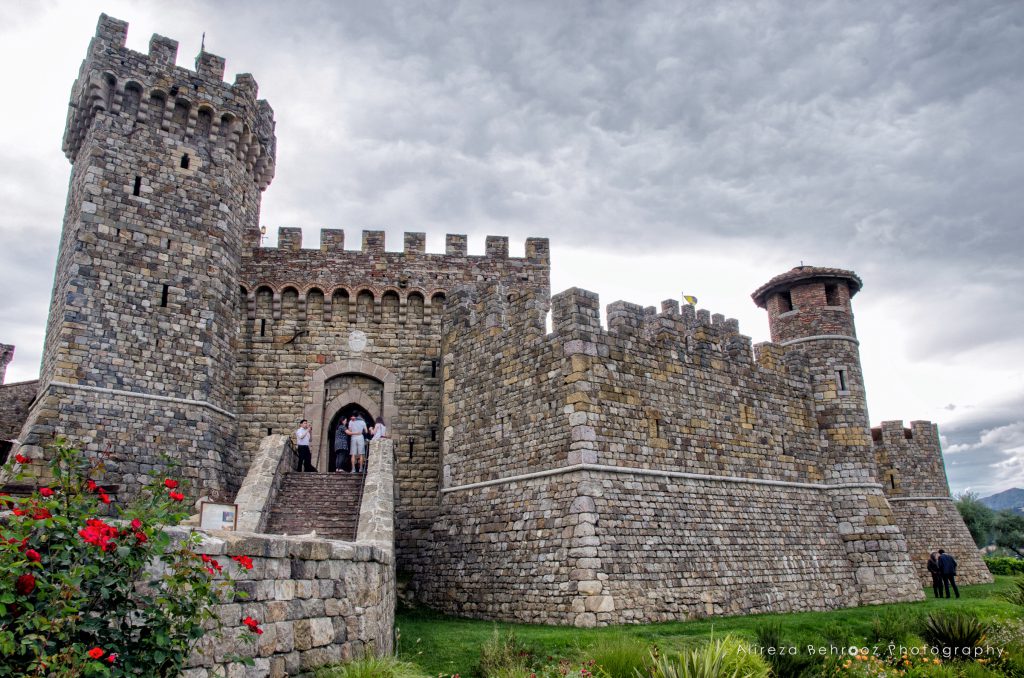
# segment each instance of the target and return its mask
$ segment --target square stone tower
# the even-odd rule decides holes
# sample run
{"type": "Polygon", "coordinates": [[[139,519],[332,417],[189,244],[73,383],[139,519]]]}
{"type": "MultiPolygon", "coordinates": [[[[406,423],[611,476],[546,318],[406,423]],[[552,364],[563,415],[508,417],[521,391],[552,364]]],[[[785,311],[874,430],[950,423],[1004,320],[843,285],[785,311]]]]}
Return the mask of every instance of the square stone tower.
{"type": "Polygon", "coordinates": [[[240,74],[232,85],[223,81],[225,59],[202,51],[196,59],[196,71],[176,67],[177,42],[154,34],[146,55],[125,48],[127,23],[102,15],[72,90],[63,148],[72,168],[40,379],[40,395],[21,433],[23,452],[38,458],[52,437],[63,433],[104,459],[108,480],[132,492],[148,469],[165,464],[164,455],[181,463],[203,493],[229,497],[245,465],[237,463],[234,354],[239,315],[239,273],[245,243],[258,242],[260,195],[274,174],[275,140],[272,108],[256,98],[258,86],[250,75],[240,74]]]}

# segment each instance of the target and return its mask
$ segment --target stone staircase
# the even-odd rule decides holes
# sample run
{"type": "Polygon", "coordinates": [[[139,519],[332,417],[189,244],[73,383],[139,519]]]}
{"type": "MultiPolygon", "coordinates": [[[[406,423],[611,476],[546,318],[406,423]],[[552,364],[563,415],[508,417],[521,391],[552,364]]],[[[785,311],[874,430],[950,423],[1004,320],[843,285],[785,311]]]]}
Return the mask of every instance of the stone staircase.
{"type": "Polygon", "coordinates": [[[333,473],[300,473],[292,472],[285,475],[273,505],[266,532],[273,534],[307,534],[315,530],[318,536],[349,541],[355,540],[365,474],[333,473]]]}

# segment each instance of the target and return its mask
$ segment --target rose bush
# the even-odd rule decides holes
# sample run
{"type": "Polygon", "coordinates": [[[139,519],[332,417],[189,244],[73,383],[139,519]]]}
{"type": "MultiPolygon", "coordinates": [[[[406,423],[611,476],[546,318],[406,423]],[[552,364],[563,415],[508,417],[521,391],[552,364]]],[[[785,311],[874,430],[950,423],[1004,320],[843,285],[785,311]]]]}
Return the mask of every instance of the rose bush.
{"type": "MultiPolygon", "coordinates": [[[[195,533],[176,541],[161,527],[178,524],[186,515],[179,480],[155,474],[138,495],[126,504],[115,504],[116,517],[110,517],[110,494],[92,477],[100,469],[78,451],[61,439],[55,445],[48,484],[27,497],[0,496],[0,508],[9,511],[0,518],[0,676],[175,676],[181,670],[198,638],[220,629],[220,621],[213,613],[214,604],[237,596],[227,573],[215,578],[225,567],[214,558],[195,552],[201,537],[195,533]]],[[[18,454],[6,470],[33,463],[30,459],[18,454]]],[[[254,639],[260,632],[257,619],[244,621],[254,639]]],[[[237,566],[251,568],[252,564],[236,558],[237,566]]]]}

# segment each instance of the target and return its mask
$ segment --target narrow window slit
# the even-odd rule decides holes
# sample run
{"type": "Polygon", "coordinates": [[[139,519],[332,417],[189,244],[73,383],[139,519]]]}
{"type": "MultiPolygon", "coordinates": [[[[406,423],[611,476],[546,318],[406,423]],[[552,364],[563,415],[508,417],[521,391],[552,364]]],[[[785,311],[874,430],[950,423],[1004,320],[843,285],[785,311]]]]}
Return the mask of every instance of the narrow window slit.
{"type": "Polygon", "coordinates": [[[140,196],[141,192],[142,179],[141,176],[136,176],[134,181],[133,194],[135,196],[140,196]]]}
{"type": "Polygon", "coordinates": [[[184,153],[181,158],[180,165],[181,169],[189,169],[190,163],[190,158],[188,153],[184,153]]]}
{"type": "Polygon", "coordinates": [[[162,288],[162,293],[160,307],[167,307],[168,302],[169,286],[165,283],[162,288]]]}

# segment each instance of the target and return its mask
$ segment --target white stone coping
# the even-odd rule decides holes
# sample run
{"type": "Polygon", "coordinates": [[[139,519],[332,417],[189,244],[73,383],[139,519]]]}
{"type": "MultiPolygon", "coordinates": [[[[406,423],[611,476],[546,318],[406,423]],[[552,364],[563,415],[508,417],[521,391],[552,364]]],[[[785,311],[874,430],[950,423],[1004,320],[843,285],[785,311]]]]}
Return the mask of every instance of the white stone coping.
{"type": "Polygon", "coordinates": [[[810,341],[821,340],[844,340],[859,345],[859,340],[853,337],[846,335],[840,335],[826,334],[824,335],[816,335],[798,338],[782,342],[778,342],[780,346],[787,346],[810,341]]]}
{"type": "Polygon", "coordinates": [[[683,479],[701,480],[733,483],[820,490],[824,491],[861,488],[870,489],[882,489],[881,483],[839,483],[835,484],[813,483],[767,479],[737,477],[653,469],[642,469],[585,463],[568,466],[445,488],[440,489],[442,493],[450,493],[524,481],[533,479],[586,471],[683,479]]]}
{"type": "Polygon", "coordinates": [[[888,502],[917,501],[931,501],[940,500],[955,501],[951,496],[922,496],[920,497],[888,497],[888,502]]]}
{"type": "Polygon", "coordinates": [[[52,381],[47,384],[47,389],[55,387],[99,393],[132,397],[163,402],[170,402],[206,408],[232,419],[237,419],[237,415],[206,401],[151,394],[147,393],[76,384],[58,381],[52,381]]]}

